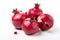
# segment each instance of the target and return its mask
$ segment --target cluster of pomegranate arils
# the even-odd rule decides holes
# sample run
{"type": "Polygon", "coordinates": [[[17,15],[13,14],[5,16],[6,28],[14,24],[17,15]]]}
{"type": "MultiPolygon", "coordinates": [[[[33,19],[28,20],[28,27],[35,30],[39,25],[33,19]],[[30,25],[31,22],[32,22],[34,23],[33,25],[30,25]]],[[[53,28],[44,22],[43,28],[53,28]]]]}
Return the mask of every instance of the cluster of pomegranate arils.
{"type": "Polygon", "coordinates": [[[13,10],[14,16],[13,14],[12,21],[13,24],[17,30],[22,30],[26,33],[25,34],[31,35],[36,33],[40,30],[44,31],[49,30],[52,26],[53,28],[54,21],[53,17],[51,15],[47,14],[43,14],[43,11],[38,7],[41,6],[37,3],[36,2],[34,8],[29,9],[29,11],[27,12],[22,12],[21,10],[19,11],[16,9],[13,10]]]}

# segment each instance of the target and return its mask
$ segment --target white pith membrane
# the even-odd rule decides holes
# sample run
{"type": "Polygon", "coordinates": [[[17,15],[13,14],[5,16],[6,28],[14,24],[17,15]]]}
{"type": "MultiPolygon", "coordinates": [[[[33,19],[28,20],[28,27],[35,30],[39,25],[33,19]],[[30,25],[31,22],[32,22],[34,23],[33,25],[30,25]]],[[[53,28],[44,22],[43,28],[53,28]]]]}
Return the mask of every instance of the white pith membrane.
{"type": "Polygon", "coordinates": [[[42,20],[40,16],[37,18],[37,20],[39,23],[43,21],[42,20]]]}

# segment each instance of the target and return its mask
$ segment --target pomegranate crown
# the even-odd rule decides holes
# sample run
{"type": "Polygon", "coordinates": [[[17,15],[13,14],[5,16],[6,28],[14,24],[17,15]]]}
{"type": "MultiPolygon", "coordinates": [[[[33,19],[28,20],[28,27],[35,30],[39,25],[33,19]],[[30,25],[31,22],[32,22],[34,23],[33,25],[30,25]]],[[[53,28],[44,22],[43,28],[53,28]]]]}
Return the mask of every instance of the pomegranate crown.
{"type": "Polygon", "coordinates": [[[16,9],[18,8],[14,9],[13,9],[12,13],[16,14],[20,12],[16,9]]]}
{"type": "Polygon", "coordinates": [[[35,4],[35,8],[39,8],[40,4],[36,3],[35,4]]]}

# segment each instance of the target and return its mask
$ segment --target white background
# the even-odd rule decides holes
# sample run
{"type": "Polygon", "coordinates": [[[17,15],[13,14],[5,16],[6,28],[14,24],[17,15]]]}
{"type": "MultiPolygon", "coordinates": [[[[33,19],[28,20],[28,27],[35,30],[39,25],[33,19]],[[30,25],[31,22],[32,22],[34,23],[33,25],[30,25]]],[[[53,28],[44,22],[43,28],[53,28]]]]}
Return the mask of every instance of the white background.
{"type": "Polygon", "coordinates": [[[60,40],[60,0],[0,0],[0,40],[60,40]],[[42,9],[44,13],[47,13],[51,15],[52,17],[53,15],[54,20],[54,24],[53,28],[48,31],[43,31],[45,32],[40,31],[40,32],[30,36],[25,34],[23,31],[17,30],[16,30],[12,24],[11,19],[11,18],[13,15],[13,13],[11,11],[16,8],[18,8],[18,10],[23,10],[25,12],[29,10],[30,8],[34,7],[34,3],[38,3],[37,2],[42,5],[39,7],[42,9]],[[17,31],[19,33],[16,35],[14,35],[14,31],[17,31]]]}

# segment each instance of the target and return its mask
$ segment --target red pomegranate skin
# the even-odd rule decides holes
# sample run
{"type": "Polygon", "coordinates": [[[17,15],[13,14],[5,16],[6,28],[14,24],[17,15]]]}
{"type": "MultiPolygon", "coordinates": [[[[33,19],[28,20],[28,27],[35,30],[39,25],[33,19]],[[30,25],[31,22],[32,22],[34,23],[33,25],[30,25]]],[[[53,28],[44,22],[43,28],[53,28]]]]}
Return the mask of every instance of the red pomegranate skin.
{"type": "Polygon", "coordinates": [[[22,29],[21,26],[23,20],[26,19],[26,14],[22,12],[18,12],[16,9],[14,12],[14,15],[12,17],[12,22],[16,29],[21,30],[22,29]],[[16,13],[16,11],[17,11],[17,12],[16,13]]]}
{"type": "Polygon", "coordinates": [[[37,4],[39,3],[35,4],[35,7],[30,9],[29,10],[27,16],[28,14],[28,17],[34,16],[32,17],[37,17],[42,14],[43,14],[43,11],[39,8],[39,4],[37,4]]]}
{"type": "Polygon", "coordinates": [[[42,22],[39,22],[39,26],[42,31],[44,31],[48,30],[53,27],[54,21],[53,17],[51,15],[47,14],[43,14],[37,17],[40,17],[40,20],[42,20],[42,22]]]}
{"type": "Polygon", "coordinates": [[[27,18],[27,19],[23,21],[22,26],[23,31],[28,35],[31,35],[37,33],[39,30],[39,26],[37,21],[35,20],[33,20],[33,21],[27,18]]]}

